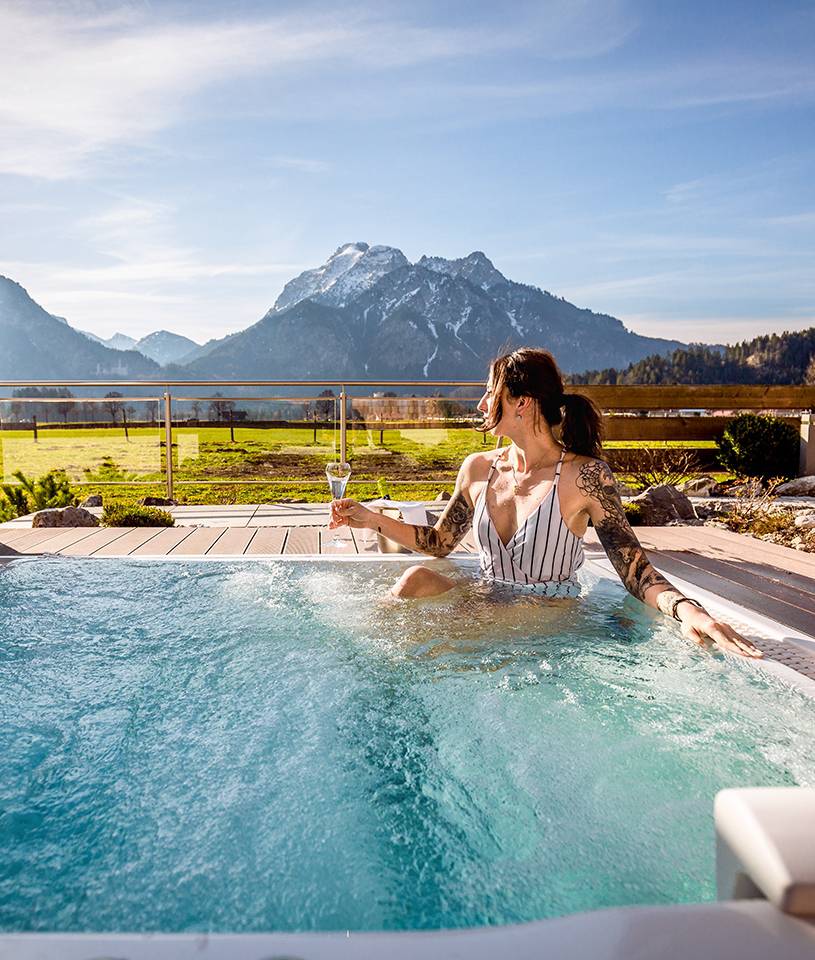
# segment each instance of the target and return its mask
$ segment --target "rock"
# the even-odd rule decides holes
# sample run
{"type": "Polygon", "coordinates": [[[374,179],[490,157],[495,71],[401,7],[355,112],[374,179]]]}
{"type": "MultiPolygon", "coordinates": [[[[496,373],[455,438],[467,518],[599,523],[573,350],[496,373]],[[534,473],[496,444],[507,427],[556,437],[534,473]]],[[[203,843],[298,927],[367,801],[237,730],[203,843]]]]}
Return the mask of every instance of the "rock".
{"type": "Polygon", "coordinates": [[[622,497],[634,497],[640,492],[639,489],[616,480],[616,487],[618,494],[622,497]]]}
{"type": "Polygon", "coordinates": [[[81,507],[67,506],[69,507],[49,509],[37,512],[32,519],[32,527],[91,527],[99,525],[99,520],[87,510],[81,507]]]}
{"type": "Polygon", "coordinates": [[[720,496],[723,491],[723,486],[709,476],[701,476],[689,480],[680,485],[678,489],[688,496],[706,497],[715,496],[720,496]]]}
{"type": "Polygon", "coordinates": [[[698,519],[688,496],[669,485],[652,486],[638,496],[633,498],[628,502],[638,505],[640,512],[640,524],[646,526],[659,526],[664,525],[671,521],[689,521],[698,519]]]}
{"type": "Polygon", "coordinates": [[[80,503],[80,507],[86,508],[91,507],[103,507],[103,500],[102,496],[97,494],[98,495],[91,495],[87,497],[80,503]]]}
{"type": "Polygon", "coordinates": [[[815,496],[815,474],[809,476],[799,477],[778,486],[774,491],[777,495],[786,496],[815,496]]]}
{"type": "Polygon", "coordinates": [[[805,530],[815,530],[815,510],[799,513],[798,513],[794,521],[795,527],[805,530]]]}
{"type": "Polygon", "coordinates": [[[156,506],[160,507],[173,506],[177,505],[177,500],[159,497],[145,496],[138,501],[138,505],[143,506],[156,506]]]}

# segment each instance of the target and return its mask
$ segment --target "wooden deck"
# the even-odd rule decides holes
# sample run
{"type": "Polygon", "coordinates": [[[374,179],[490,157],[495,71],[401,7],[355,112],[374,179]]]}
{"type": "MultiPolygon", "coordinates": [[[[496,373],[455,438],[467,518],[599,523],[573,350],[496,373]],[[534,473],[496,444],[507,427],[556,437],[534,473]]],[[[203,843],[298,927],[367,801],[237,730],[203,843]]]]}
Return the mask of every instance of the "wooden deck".
{"type": "MultiPolygon", "coordinates": [[[[122,528],[32,529],[26,518],[0,526],[0,557],[47,555],[105,558],[117,557],[160,558],[376,555],[380,552],[375,535],[368,531],[339,530],[340,546],[333,545],[334,533],[328,531],[326,505],[296,505],[232,507],[174,507],[177,525],[172,528],[122,528]]],[[[639,538],[657,568],[670,577],[676,577],[751,611],[774,620],[796,633],[815,638],[815,556],[715,527],[638,527],[639,538]]],[[[764,650],[815,681],[815,653],[792,641],[781,650],[764,650]]],[[[592,529],[585,539],[587,556],[605,556],[592,529]]],[[[474,550],[470,535],[455,551],[465,555],[474,550]]]]}

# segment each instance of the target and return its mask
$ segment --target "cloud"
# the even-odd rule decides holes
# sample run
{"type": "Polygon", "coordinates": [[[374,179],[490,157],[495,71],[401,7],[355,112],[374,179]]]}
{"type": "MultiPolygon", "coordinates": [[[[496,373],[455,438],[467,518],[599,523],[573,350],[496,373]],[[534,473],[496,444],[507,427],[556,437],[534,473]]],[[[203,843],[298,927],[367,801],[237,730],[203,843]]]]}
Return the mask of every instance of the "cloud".
{"type": "Polygon", "coordinates": [[[537,4],[530,4],[524,16],[485,26],[472,16],[469,25],[425,25],[363,8],[299,15],[258,16],[240,19],[201,19],[200,9],[192,8],[173,21],[156,8],[121,5],[108,8],[83,3],[8,3],[0,8],[0,62],[2,69],[0,172],[51,179],[82,175],[91,159],[114,145],[148,146],[152,137],[184,117],[194,95],[232,79],[281,75],[288,70],[338,63],[369,70],[397,69],[436,61],[474,58],[529,47],[538,55],[556,58],[588,56],[620,43],[631,27],[619,0],[552,0],[543,16],[537,4]]]}
{"type": "Polygon", "coordinates": [[[288,169],[308,173],[316,174],[328,172],[332,169],[331,164],[324,160],[287,156],[274,156],[269,158],[268,162],[271,167],[275,168],[288,169]]]}

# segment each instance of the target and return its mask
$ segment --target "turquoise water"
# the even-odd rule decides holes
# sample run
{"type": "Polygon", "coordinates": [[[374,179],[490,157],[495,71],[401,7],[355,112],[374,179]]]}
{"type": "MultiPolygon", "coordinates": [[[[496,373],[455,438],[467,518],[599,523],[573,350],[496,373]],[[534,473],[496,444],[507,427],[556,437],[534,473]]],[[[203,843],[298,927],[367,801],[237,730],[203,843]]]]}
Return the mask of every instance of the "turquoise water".
{"type": "Polygon", "coordinates": [[[240,931],[434,928],[524,921],[610,905],[706,900],[714,897],[712,803],[716,790],[735,785],[815,784],[811,742],[815,704],[752,665],[691,648],[672,627],[611,584],[586,577],[580,600],[496,600],[465,586],[442,600],[420,603],[381,601],[398,568],[391,564],[267,563],[168,563],[42,559],[0,568],[0,930],[240,931]]]}

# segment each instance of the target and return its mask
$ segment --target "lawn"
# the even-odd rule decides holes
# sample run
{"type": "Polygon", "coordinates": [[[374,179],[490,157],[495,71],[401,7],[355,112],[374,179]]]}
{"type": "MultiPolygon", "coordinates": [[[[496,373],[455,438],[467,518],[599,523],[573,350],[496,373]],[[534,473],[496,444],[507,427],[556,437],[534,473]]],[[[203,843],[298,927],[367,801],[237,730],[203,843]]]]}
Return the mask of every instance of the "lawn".
{"type": "MultiPolygon", "coordinates": [[[[299,427],[243,428],[236,424],[233,439],[229,427],[178,427],[173,430],[173,456],[176,498],[188,502],[240,503],[287,499],[322,500],[327,496],[324,475],[325,464],[338,457],[339,431],[299,427]]],[[[164,431],[157,427],[131,427],[127,438],[121,427],[97,426],[80,429],[40,427],[36,442],[31,431],[0,430],[0,474],[8,483],[17,469],[32,477],[62,467],[83,493],[103,492],[107,502],[130,503],[142,495],[163,495],[164,431]],[[115,486],[126,480],[131,486],[115,486]]],[[[354,429],[349,425],[346,442],[354,471],[348,493],[359,498],[374,497],[385,483],[392,498],[431,499],[442,490],[451,490],[458,466],[468,453],[492,448],[495,441],[472,428],[354,429]]],[[[634,441],[611,441],[607,449],[631,448],[643,445],[634,441]]],[[[713,442],[671,443],[670,446],[713,447],[713,442]]]]}

